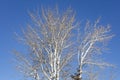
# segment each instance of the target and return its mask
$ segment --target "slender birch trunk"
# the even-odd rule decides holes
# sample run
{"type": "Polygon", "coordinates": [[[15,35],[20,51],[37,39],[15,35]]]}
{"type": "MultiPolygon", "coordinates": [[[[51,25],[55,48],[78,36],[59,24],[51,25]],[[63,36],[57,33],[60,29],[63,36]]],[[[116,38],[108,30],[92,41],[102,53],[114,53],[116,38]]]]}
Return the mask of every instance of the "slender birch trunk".
{"type": "MultiPolygon", "coordinates": [[[[74,17],[75,17],[73,12],[71,9],[67,9],[64,13],[60,14],[57,8],[53,10],[50,9],[46,10],[42,8],[42,11],[39,13],[38,11],[36,14],[30,13],[30,16],[33,22],[33,24],[28,25],[27,29],[24,32],[23,30],[23,35],[22,39],[20,36],[20,40],[21,40],[28,46],[30,54],[26,57],[22,56],[22,57],[18,59],[21,61],[22,67],[20,64],[20,72],[22,69],[22,71],[26,76],[30,77],[34,76],[33,78],[36,80],[58,80],[63,79],[60,73],[65,72],[61,70],[68,64],[70,59],[72,58],[74,54],[73,53],[74,50],[70,50],[72,46],[70,38],[72,37],[71,34],[73,29],[77,26],[74,17]],[[34,74],[33,70],[37,70],[36,71],[34,74]],[[67,52],[64,51],[67,50],[67,52]]],[[[15,53],[17,53],[16,51],[15,53]]]]}

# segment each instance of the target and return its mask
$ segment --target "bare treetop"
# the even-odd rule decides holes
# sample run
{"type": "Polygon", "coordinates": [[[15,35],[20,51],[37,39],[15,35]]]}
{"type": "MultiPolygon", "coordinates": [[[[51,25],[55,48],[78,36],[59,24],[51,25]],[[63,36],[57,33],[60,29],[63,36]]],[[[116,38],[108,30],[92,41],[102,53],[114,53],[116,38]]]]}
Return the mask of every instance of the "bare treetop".
{"type": "Polygon", "coordinates": [[[105,66],[109,66],[109,64],[105,63],[101,63],[95,62],[94,58],[90,56],[95,56],[97,52],[98,53],[102,53],[103,47],[100,46],[103,45],[104,41],[111,39],[113,35],[109,34],[110,30],[109,24],[108,26],[104,26],[97,24],[99,23],[99,19],[94,22],[96,23],[92,24],[88,21],[87,23],[86,21],[86,27],[85,25],[84,30],[83,32],[80,28],[79,30],[80,25],[78,23],[75,19],[75,16],[73,10],[69,9],[68,9],[63,13],[59,12],[59,10],[57,8],[53,10],[51,9],[46,10],[42,8],[41,12],[37,12],[36,14],[30,13],[30,17],[31,17],[33,23],[28,25],[26,30],[23,31],[23,37],[21,37],[21,40],[28,46],[30,54],[28,56],[20,55],[22,54],[16,51],[14,52],[17,56],[18,61],[18,69],[26,75],[24,76],[30,77],[35,80],[70,80],[70,69],[68,72],[68,68],[67,65],[70,64],[72,65],[70,61],[70,60],[74,61],[73,58],[74,56],[75,58],[77,54],[77,59],[79,68],[77,76],[73,76],[74,78],[78,77],[79,78],[75,80],[82,80],[82,75],[84,71],[83,68],[84,66],[82,65],[88,65],[105,66]],[[78,33],[73,31],[74,29],[78,29],[78,33]]]}

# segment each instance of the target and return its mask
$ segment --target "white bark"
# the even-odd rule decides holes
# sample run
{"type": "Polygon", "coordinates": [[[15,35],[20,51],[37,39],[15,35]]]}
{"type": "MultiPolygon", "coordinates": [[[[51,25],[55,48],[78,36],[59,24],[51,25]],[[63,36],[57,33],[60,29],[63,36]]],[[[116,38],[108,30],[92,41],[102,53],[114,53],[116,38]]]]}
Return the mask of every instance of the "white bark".
{"type": "MultiPolygon", "coordinates": [[[[62,15],[58,13],[58,10],[53,10],[55,11],[50,10],[46,11],[47,10],[42,9],[42,16],[38,13],[37,15],[31,14],[30,15],[34,23],[34,25],[28,25],[27,29],[28,30],[24,31],[24,35],[23,39],[22,39],[29,48],[31,54],[30,56],[31,58],[28,57],[28,59],[25,57],[24,57],[26,61],[27,62],[32,66],[36,68],[35,73],[36,74],[33,74],[35,80],[39,80],[43,78],[42,77],[46,80],[60,80],[60,78],[62,79],[61,75],[60,74],[61,70],[67,65],[69,61],[73,56],[73,54],[71,50],[68,49],[72,46],[71,41],[68,40],[71,38],[71,34],[70,34],[72,30],[76,25],[74,18],[74,15],[72,11],[71,13],[71,9],[66,10],[66,12],[62,14],[62,15]],[[68,52],[65,53],[64,50],[66,50],[66,49],[70,51],[68,52]],[[37,76],[40,75],[42,76],[37,76]]],[[[29,70],[27,70],[27,72],[30,78],[33,75],[29,75],[32,72],[29,70]]],[[[29,65],[25,68],[29,68],[30,67],[29,65]]],[[[24,63],[23,66],[25,66],[24,63]]],[[[20,59],[21,61],[21,58],[20,59]]],[[[24,70],[23,71],[24,73],[24,70]]]]}
{"type": "MultiPolygon", "coordinates": [[[[81,40],[79,47],[78,53],[78,57],[79,71],[80,71],[79,74],[80,72],[79,78],[82,79],[83,69],[83,65],[87,64],[90,65],[95,65],[100,67],[101,66],[112,66],[106,63],[100,63],[98,62],[99,63],[94,62],[96,60],[93,60],[94,61],[92,62],[88,60],[92,60],[91,58],[90,55],[98,53],[100,53],[101,48],[102,47],[98,45],[97,47],[95,46],[97,43],[101,43],[111,38],[112,38],[113,35],[109,35],[110,29],[109,31],[109,26],[106,27],[106,28],[102,26],[102,27],[98,25],[99,21],[98,19],[96,22],[96,24],[95,22],[93,29],[88,21],[88,24],[87,22],[85,29],[85,33],[83,33],[83,38],[81,40]],[[98,46],[99,50],[98,48],[99,51],[96,50],[98,46]]],[[[80,35],[79,37],[81,37],[80,35]]]]}

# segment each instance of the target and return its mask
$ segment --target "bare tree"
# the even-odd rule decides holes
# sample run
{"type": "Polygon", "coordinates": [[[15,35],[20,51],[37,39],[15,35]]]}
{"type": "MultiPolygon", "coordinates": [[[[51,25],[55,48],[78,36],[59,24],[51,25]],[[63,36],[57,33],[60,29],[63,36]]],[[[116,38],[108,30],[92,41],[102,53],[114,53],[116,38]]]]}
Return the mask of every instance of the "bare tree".
{"type": "Polygon", "coordinates": [[[65,71],[63,70],[62,70],[68,63],[75,53],[74,51],[75,51],[73,47],[72,48],[73,43],[70,41],[72,41],[72,37],[71,35],[73,28],[77,27],[77,23],[75,23],[75,16],[72,10],[70,9],[66,10],[63,14],[58,13],[58,9],[53,10],[53,11],[49,9],[48,10],[42,9],[41,16],[38,11],[37,14],[34,14],[30,13],[30,15],[34,23],[32,25],[28,25],[27,30],[23,31],[23,35],[25,36],[19,39],[25,42],[24,43],[28,46],[29,50],[29,56],[22,56],[21,53],[20,53],[16,51],[14,52],[17,56],[18,60],[20,60],[19,64],[18,69],[24,73],[25,73],[26,76],[31,77],[36,80],[54,80],[58,80],[62,79],[61,74],[64,73],[65,75],[65,71]]]}
{"type": "Polygon", "coordinates": [[[68,75],[69,75],[69,71],[65,70],[68,67],[66,67],[70,62],[71,59],[72,61],[72,57],[76,55],[78,56],[78,63],[79,67],[78,71],[77,76],[72,76],[74,80],[82,80],[82,75],[84,71],[84,65],[91,65],[104,66],[108,66],[110,65],[105,63],[101,63],[95,62],[95,61],[93,57],[95,56],[103,50],[103,46],[100,45],[104,44],[104,41],[109,40],[113,36],[109,34],[110,30],[109,24],[108,26],[103,26],[98,24],[99,22],[99,20],[97,20],[94,24],[90,24],[89,21],[86,24],[84,31],[80,30],[77,28],[76,27],[78,26],[78,22],[75,21],[75,16],[72,10],[71,9],[67,9],[62,15],[58,10],[58,9],[53,10],[49,9],[48,10],[42,9],[43,10],[39,13],[35,14],[30,13],[31,18],[33,21],[33,23],[32,24],[27,26],[27,28],[23,33],[24,36],[21,38],[19,39],[21,40],[27,45],[29,50],[29,54],[23,55],[15,50],[14,53],[16,54],[18,63],[19,64],[17,68],[27,76],[32,78],[35,80],[67,80],[67,78],[63,78],[63,76],[68,75]],[[76,36],[77,33],[73,31],[75,30],[73,29],[78,29],[78,36],[76,36]]]}
{"type": "MultiPolygon", "coordinates": [[[[78,50],[78,60],[79,68],[78,72],[79,71],[77,75],[79,79],[77,80],[82,80],[82,74],[84,74],[84,72],[87,72],[83,70],[86,70],[82,68],[84,68],[84,66],[92,65],[100,67],[113,66],[113,65],[103,62],[98,61],[98,58],[94,58],[98,55],[104,52],[102,51],[105,50],[105,42],[112,38],[113,36],[114,35],[110,34],[110,27],[109,25],[105,26],[99,25],[99,20],[100,19],[96,20],[94,24],[91,24],[90,21],[87,21],[86,25],[84,29],[84,32],[82,33],[81,34],[83,34],[77,37],[81,39],[77,40],[79,41],[78,50]]],[[[79,34],[81,33],[77,33],[79,34]]]]}

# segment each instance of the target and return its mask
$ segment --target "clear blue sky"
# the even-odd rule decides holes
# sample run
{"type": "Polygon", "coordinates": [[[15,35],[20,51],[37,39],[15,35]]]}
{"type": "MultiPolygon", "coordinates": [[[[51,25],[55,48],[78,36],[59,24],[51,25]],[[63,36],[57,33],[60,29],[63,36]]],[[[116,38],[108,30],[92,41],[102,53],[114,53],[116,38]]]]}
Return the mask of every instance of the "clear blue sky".
{"type": "MultiPolygon", "coordinates": [[[[46,7],[52,7],[56,5],[58,5],[59,10],[60,9],[63,9],[68,7],[71,6],[72,8],[76,13],[77,20],[84,20],[88,19],[92,21],[93,21],[99,17],[99,16],[103,17],[101,19],[101,23],[104,24],[109,24],[113,27],[111,27],[112,31],[115,35],[115,37],[110,41],[108,46],[110,54],[105,54],[104,56],[107,61],[111,63],[116,65],[118,67],[117,72],[118,73],[120,73],[120,33],[120,0],[0,0],[0,80],[22,80],[18,77],[20,77],[20,73],[19,75],[16,71],[12,60],[13,58],[12,54],[11,56],[11,51],[16,48],[19,50],[19,49],[23,49],[22,48],[17,42],[15,38],[14,32],[20,32],[21,30],[21,26],[24,28],[26,24],[31,20],[28,19],[30,19],[28,15],[28,11],[33,11],[39,7],[43,6],[46,7]]],[[[117,76],[115,80],[120,80],[120,76],[117,76]]]]}

